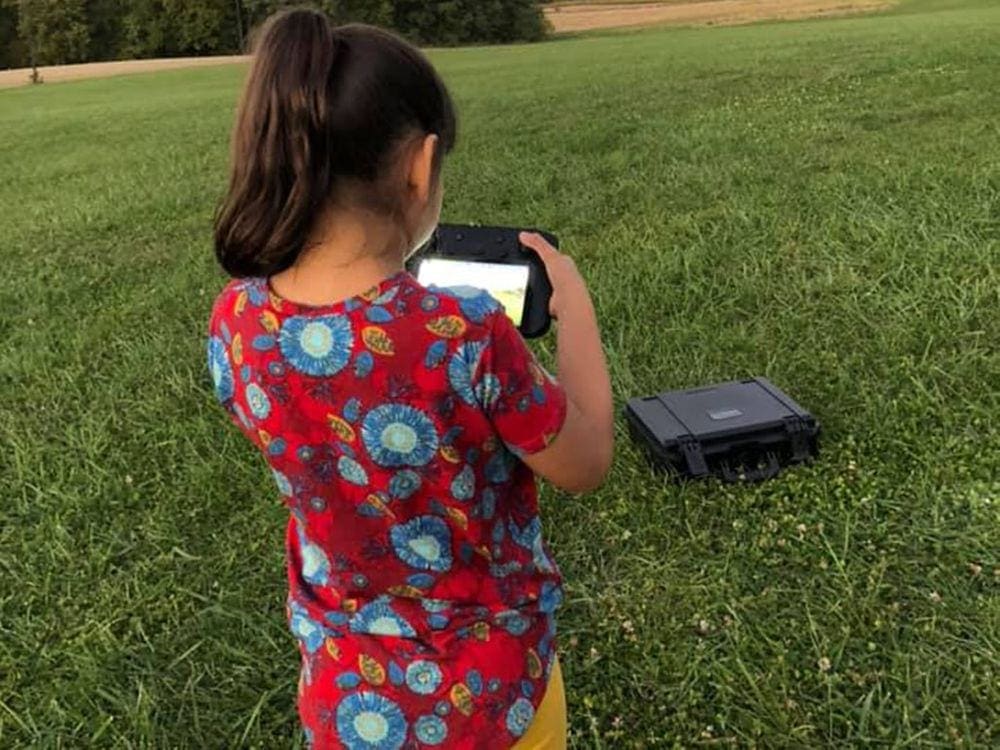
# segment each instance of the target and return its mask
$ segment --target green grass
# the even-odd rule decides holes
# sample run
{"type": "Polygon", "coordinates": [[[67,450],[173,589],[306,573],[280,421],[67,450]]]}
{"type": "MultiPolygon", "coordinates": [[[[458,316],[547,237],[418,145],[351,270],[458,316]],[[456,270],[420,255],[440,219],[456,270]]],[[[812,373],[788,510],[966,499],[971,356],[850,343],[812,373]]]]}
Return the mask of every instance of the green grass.
{"type": "MultiPolygon", "coordinates": [[[[1000,10],[994,3],[916,0],[885,16],[707,30],[662,30],[598,36],[535,46],[434,52],[462,110],[461,145],[448,165],[445,219],[534,224],[554,230],[578,261],[596,296],[617,398],[765,373],[818,415],[825,429],[820,461],[753,488],[703,484],[678,488],[651,473],[621,429],[616,464],[605,488],[583,499],[544,489],[545,530],[568,583],[559,623],[574,748],[642,748],[725,744],[743,747],[996,747],[1000,741],[1000,169],[1000,10]]],[[[299,657],[284,621],[283,510],[262,460],[227,421],[210,393],[202,337],[211,301],[225,280],[211,257],[210,216],[224,183],[227,139],[242,69],[221,67],[0,91],[0,173],[4,266],[0,294],[0,747],[284,748],[300,742],[294,703],[299,657]]]]}

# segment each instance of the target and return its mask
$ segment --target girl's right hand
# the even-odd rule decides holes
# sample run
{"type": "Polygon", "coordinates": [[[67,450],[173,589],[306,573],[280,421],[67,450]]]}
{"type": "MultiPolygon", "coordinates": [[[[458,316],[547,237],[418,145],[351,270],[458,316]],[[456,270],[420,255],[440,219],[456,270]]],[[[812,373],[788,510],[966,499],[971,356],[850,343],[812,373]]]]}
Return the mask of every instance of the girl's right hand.
{"type": "Polygon", "coordinates": [[[520,232],[519,239],[523,245],[536,251],[543,262],[553,290],[548,310],[553,318],[558,319],[565,312],[589,308],[592,303],[584,280],[571,257],[560,252],[539,234],[532,232],[520,232]]]}

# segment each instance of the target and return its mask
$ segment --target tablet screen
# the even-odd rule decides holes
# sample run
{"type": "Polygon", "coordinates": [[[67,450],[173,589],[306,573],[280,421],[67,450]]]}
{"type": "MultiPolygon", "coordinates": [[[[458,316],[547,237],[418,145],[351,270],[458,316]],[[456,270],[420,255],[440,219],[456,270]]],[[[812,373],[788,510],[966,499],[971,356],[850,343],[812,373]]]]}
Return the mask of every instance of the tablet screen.
{"type": "Polygon", "coordinates": [[[516,326],[520,326],[523,315],[530,270],[529,265],[505,264],[437,258],[426,258],[419,265],[417,277],[419,282],[425,286],[433,285],[452,288],[466,286],[487,291],[493,297],[503,305],[506,313],[516,326]]]}

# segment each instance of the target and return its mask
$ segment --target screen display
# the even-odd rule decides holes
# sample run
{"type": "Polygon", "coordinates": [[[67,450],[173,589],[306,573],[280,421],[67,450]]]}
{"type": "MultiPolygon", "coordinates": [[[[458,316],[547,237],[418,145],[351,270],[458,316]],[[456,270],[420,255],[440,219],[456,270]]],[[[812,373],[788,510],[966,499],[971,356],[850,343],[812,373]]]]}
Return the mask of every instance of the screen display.
{"type": "Polygon", "coordinates": [[[470,287],[486,291],[503,305],[506,313],[516,326],[520,326],[523,315],[530,270],[528,265],[504,264],[436,258],[427,258],[420,263],[417,276],[419,282],[425,286],[433,285],[450,288],[470,287]]]}

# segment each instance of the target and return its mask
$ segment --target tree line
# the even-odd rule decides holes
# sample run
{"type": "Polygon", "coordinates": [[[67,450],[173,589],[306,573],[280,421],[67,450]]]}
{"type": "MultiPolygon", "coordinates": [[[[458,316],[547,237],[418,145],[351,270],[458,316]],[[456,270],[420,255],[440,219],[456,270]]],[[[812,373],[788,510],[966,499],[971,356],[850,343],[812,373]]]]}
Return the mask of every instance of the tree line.
{"type": "Polygon", "coordinates": [[[315,0],[305,3],[294,0],[0,0],[0,69],[9,68],[125,59],[232,54],[244,51],[247,34],[269,14],[283,7],[306,5],[324,10],[337,22],[361,21],[394,29],[418,44],[447,46],[474,43],[497,43],[540,40],[549,30],[539,0],[315,0]]]}

